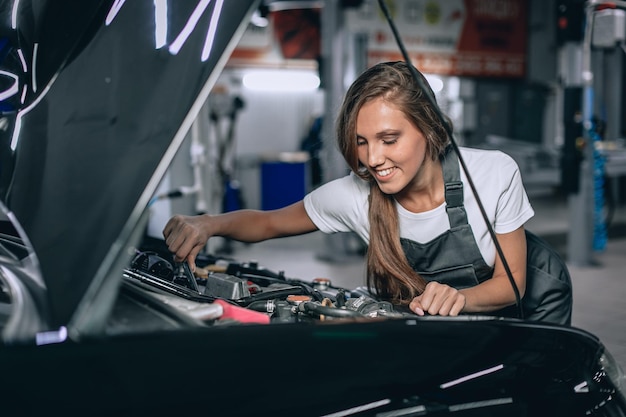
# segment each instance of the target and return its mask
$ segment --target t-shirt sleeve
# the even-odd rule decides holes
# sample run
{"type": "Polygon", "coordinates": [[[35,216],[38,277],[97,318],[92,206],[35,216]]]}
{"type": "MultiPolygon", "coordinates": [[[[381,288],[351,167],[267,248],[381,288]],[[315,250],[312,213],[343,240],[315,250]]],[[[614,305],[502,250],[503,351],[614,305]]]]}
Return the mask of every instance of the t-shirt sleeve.
{"type": "Polygon", "coordinates": [[[319,187],[305,196],[304,201],[305,209],[310,218],[320,231],[326,233],[345,232],[354,231],[364,238],[367,234],[367,202],[369,191],[369,185],[354,174],[349,175],[329,182],[319,187]]]}
{"type": "Polygon", "coordinates": [[[528,198],[517,163],[508,155],[502,153],[502,160],[500,164],[500,172],[498,176],[503,182],[501,185],[503,190],[498,200],[495,227],[495,232],[499,234],[512,232],[521,226],[527,221],[534,216],[534,212],[528,198]]]}

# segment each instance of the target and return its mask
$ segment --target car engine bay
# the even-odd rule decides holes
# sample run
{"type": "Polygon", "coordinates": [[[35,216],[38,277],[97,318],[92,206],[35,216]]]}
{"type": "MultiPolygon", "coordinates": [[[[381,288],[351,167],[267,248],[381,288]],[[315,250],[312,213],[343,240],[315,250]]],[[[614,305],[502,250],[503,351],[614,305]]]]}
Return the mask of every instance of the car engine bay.
{"type": "Polygon", "coordinates": [[[310,282],[288,277],[282,271],[278,272],[262,267],[257,261],[241,262],[230,258],[210,255],[198,255],[196,271],[192,272],[187,263],[176,263],[165,252],[149,251],[139,251],[124,272],[124,283],[133,288],[140,288],[159,304],[169,306],[186,317],[202,325],[293,323],[341,320],[356,320],[368,318],[396,318],[414,315],[407,310],[386,301],[377,300],[365,287],[350,289],[333,286],[328,278],[316,278],[310,282]]]}

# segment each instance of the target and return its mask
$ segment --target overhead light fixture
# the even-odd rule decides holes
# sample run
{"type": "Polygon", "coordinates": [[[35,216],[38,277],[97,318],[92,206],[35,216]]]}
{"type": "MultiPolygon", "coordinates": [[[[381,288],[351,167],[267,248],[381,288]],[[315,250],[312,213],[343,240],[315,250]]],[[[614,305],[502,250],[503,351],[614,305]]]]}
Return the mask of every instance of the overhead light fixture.
{"type": "Polygon", "coordinates": [[[262,5],[253,12],[251,18],[250,23],[257,27],[264,28],[268,26],[269,22],[268,17],[267,18],[269,12],[267,6],[262,5]]]}
{"type": "Polygon", "coordinates": [[[442,91],[444,84],[442,78],[436,75],[428,74],[424,74],[424,78],[425,77],[434,93],[436,94],[442,91]]]}
{"type": "Polygon", "coordinates": [[[303,92],[316,90],[320,84],[320,79],[316,72],[305,70],[283,69],[261,69],[248,71],[242,78],[243,86],[248,89],[257,91],[280,92],[303,92]]]}

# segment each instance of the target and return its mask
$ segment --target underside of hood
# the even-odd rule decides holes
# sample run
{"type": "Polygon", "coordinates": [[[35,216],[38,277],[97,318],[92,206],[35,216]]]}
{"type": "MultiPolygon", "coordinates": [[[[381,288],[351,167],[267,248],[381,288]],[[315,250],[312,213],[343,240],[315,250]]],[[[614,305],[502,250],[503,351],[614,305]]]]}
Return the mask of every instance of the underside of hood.
{"type": "Polygon", "coordinates": [[[39,1],[3,2],[0,11],[3,21],[0,69],[9,86],[2,98],[5,126],[0,147],[2,170],[0,185],[3,201],[19,222],[36,255],[47,290],[49,324],[53,327],[88,321],[89,313],[105,316],[121,280],[120,265],[129,260],[145,226],[148,203],[251,15],[256,0],[114,1],[39,1]]]}

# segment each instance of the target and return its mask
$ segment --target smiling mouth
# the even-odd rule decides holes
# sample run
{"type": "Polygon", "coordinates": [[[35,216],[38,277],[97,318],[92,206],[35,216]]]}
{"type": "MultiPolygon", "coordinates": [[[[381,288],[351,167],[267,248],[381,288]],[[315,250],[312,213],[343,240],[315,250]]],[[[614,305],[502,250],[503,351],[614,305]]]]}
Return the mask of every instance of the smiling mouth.
{"type": "Polygon", "coordinates": [[[396,168],[386,168],[388,169],[378,170],[375,171],[377,175],[378,176],[382,178],[389,176],[395,169],[396,168]]]}

